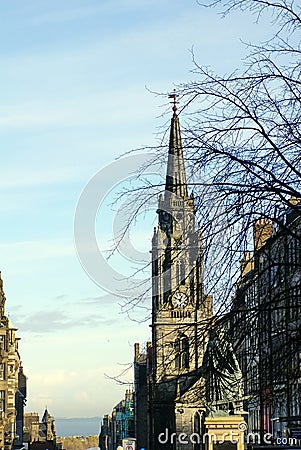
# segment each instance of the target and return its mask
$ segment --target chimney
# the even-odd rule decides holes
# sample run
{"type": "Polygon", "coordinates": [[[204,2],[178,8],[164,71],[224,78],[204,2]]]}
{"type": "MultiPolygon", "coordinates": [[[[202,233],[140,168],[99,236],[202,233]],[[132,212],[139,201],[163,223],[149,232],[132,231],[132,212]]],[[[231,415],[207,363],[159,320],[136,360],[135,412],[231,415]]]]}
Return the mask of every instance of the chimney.
{"type": "Polygon", "coordinates": [[[243,277],[250,271],[254,268],[253,252],[247,251],[246,252],[245,250],[243,259],[240,261],[241,269],[241,277],[243,277]]]}
{"type": "Polygon", "coordinates": [[[134,358],[134,362],[137,362],[139,357],[140,349],[139,343],[135,343],[134,346],[135,357],[134,358]]]}
{"type": "Polygon", "coordinates": [[[256,251],[260,249],[265,243],[268,238],[272,235],[273,231],[273,223],[271,219],[265,218],[260,218],[262,219],[257,219],[254,223],[253,233],[254,241],[254,250],[256,251]]]}

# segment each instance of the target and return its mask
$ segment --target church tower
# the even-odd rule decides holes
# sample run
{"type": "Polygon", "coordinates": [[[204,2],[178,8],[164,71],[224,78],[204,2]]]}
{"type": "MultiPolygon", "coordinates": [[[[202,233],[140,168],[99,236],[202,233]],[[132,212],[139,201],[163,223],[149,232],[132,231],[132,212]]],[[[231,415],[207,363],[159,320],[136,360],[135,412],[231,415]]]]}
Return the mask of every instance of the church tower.
{"type": "MultiPolygon", "coordinates": [[[[212,316],[212,297],[204,295],[203,270],[203,253],[201,233],[196,223],[194,197],[188,194],[179,120],[174,96],[173,116],[171,122],[165,193],[160,195],[158,203],[158,224],[154,231],[152,242],[152,366],[150,386],[151,405],[150,409],[152,433],[154,437],[151,448],[161,448],[157,440],[158,435],[166,429],[175,432],[175,402],[199,379],[207,340],[208,322],[212,316]]],[[[166,443],[162,448],[174,448],[166,443]]]]}

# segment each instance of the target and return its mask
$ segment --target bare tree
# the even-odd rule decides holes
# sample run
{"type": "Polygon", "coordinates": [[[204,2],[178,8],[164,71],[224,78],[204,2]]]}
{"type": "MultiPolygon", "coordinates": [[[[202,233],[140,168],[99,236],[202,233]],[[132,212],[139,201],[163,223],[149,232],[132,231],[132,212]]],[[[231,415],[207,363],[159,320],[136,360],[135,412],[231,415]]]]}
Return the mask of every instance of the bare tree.
{"type": "MultiPolygon", "coordinates": [[[[194,81],[175,86],[181,101],[183,145],[190,172],[189,184],[194,193],[204,245],[206,291],[215,295],[215,329],[224,343],[230,340],[237,355],[244,377],[245,390],[249,397],[248,406],[264,415],[264,408],[270,411],[260,425],[261,431],[270,431],[272,415],[298,417],[301,403],[298,381],[300,374],[300,286],[301,240],[300,227],[301,123],[301,50],[300,46],[301,8],[293,2],[282,0],[271,1],[259,0],[216,0],[209,7],[221,7],[225,16],[236,9],[252,11],[259,22],[263,14],[270,19],[274,33],[267,42],[257,45],[248,44],[244,69],[223,77],[202,66],[194,59],[194,81]],[[253,272],[250,278],[240,278],[240,262],[253,246],[253,224],[258,218],[274,224],[273,231],[278,241],[262,250],[258,248],[251,265],[253,272]],[[288,222],[288,210],[296,222],[288,222]],[[183,115],[187,124],[183,130],[183,115]]],[[[219,377],[224,377],[219,367],[219,377]]]]}
{"type": "MultiPolygon", "coordinates": [[[[290,361],[300,353],[300,323],[296,321],[301,312],[300,292],[295,303],[291,302],[300,286],[300,277],[296,277],[301,261],[301,239],[300,226],[293,226],[283,219],[287,209],[300,220],[301,176],[301,73],[300,56],[301,8],[292,1],[282,0],[217,0],[206,7],[222,8],[222,14],[227,15],[236,9],[252,11],[259,22],[263,14],[270,19],[273,33],[268,41],[259,45],[248,44],[244,70],[221,76],[202,66],[194,59],[194,81],[175,86],[180,102],[183,145],[189,174],[188,183],[193,192],[203,240],[206,292],[214,295],[214,318],[209,325],[213,337],[218,333],[222,342],[216,348],[216,353],[230,340],[245,378],[244,383],[252,387],[248,393],[254,409],[261,408],[269,402],[274,389],[280,404],[283,397],[288,404],[294,390],[289,391],[289,384],[296,387],[300,374],[299,360],[292,366],[290,361]],[[241,261],[253,244],[253,224],[258,219],[272,221],[276,232],[284,235],[275,246],[257,252],[252,279],[240,278],[241,261]],[[254,286],[268,274],[269,280],[265,285],[270,288],[269,294],[255,292],[254,286]],[[294,263],[287,248],[295,244],[294,263]],[[285,340],[279,340],[275,333],[285,331],[285,340]],[[265,266],[260,266],[260,256],[265,262],[265,266]],[[273,332],[279,341],[274,343],[273,332]],[[280,326],[281,317],[286,324],[280,326]],[[296,281],[288,283],[295,275],[296,281]]],[[[166,153],[167,145],[163,144],[154,150],[166,153]]],[[[137,191],[148,193],[149,185],[137,191]]],[[[291,414],[289,405],[286,410],[287,415],[291,414]]],[[[219,377],[224,376],[219,367],[219,377]]],[[[137,215],[133,207],[133,219],[137,215]]],[[[299,397],[297,409],[301,405],[299,397]]]]}
{"type": "MultiPolygon", "coordinates": [[[[216,287],[217,278],[227,279],[229,292],[236,276],[233,270],[243,253],[250,245],[250,226],[257,217],[268,217],[277,222],[281,211],[288,206],[293,207],[290,198],[300,198],[301,102],[301,73],[300,58],[301,54],[299,34],[301,28],[300,7],[286,0],[271,2],[263,0],[219,0],[208,5],[212,7],[222,7],[224,15],[230,14],[233,9],[250,10],[256,15],[256,20],[260,20],[262,14],[266,14],[270,19],[276,32],[269,41],[259,45],[248,44],[244,70],[241,74],[237,71],[227,76],[219,76],[194,60],[194,73],[196,81],[180,84],[177,88],[186,121],[184,145],[192,176],[190,180],[198,205],[198,211],[208,252],[207,281],[216,287]],[[210,264],[210,255],[214,257],[215,264],[210,264]]],[[[225,292],[225,280],[222,284],[222,291],[225,292]]]]}
{"type": "Polygon", "coordinates": [[[296,408],[292,407],[292,398],[298,390],[300,340],[300,324],[296,319],[300,314],[300,237],[300,226],[294,226],[287,220],[287,210],[298,223],[301,213],[299,202],[301,195],[300,181],[301,129],[301,50],[300,46],[301,8],[292,1],[240,0],[216,0],[209,7],[221,7],[224,16],[236,9],[252,11],[259,22],[262,15],[269,17],[275,31],[268,41],[259,45],[248,44],[244,70],[222,77],[194,61],[194,73],[196,81],[180,84],[177,88],[186,117],[184,145],[191,170],[191,183],[194,191],[205,244],[206,289],[215,294],[216,316],[222,316],[230,309],[230,326],[227,335],[236,348],[245,377],[245,385],[252,385],[254,397],[260,403],[253,408],[272,407],[279,415],[281,401],[285,406],[285,415],[293,417],[300,408],[300,395],[296,401],[296,408]],[[240,261],[253,244],[252,229],[257,218],[271,220],[274,224],[274,233],[287,235],[257,254],[252,279],[242,280],[238,284],[240,261]],[[247,298],[255,283],[260,291],[247,298]],[[298,250],[287,250],[289,246],[298,250]],[[297,358],[296,365],[290,363],[297,358]]]}

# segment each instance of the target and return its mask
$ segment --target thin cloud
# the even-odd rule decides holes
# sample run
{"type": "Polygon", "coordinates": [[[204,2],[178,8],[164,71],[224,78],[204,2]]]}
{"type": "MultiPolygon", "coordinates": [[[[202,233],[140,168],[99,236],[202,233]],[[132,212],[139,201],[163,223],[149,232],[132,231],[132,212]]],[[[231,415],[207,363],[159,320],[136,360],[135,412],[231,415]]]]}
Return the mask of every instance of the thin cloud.
{"type": "Polygon", "coordinates": [[[40,241],[29,241],[0,244],[0,253],[7,264],[8,262],[15,262],[45,260],[51,258],[65,257],[66,256],[75,255],[75,251],[73,243],[65,240],[42,240],[40,241]]]}
{"type": "Polygon", "coordinates": [[[35,313],[27,317],[23,321],[16,318],[15,323],[19,330],[23,333],[27,332],[34,333],[53,333],[62,330],[87,327],[91,327],[112,325],[112,321],[100,315],[87,315],[83,317],[74,319],[64,312],[55,310],[44,310],[35,313]]]}
{"type": "Polygon", "coordinates": [[[105,295],[93,297],[85,297],[80,299],[78,303],[81,304],[85,303],[86,304],[90,304],[95,305],[93,304],[106,305],[111,305],[116,303],[121,300],[120,299],[119,297],[114,296],[110,294],[107,294],[105,295]]]}
{"type": "Polygon", "coordinates": [[[43,14],[39,14],[34,17],[29,22],[34,25],[41,25],[57,23],[63,23],[75,21],[92,17],[99,15],[114,13],[118,7],[119,13],[122,8],[127,10],[131,9],[135,9],[135,13],[137,11],[137,7],[141,7],[141,1],[133,0],[110,0],[106,2],[102,1],[101,5],[95,6],[88,6],[76,7],[70,8],[63,10],[62,6],[58,9],[54,9],[43,14]]]}
{"type": "MultiPolygon", "coordinates": [[[[30,173],[27,169],[25,175],[23,170],[14,167],[13,172],[7,171],[1,176],[0,183],[0,189],[7,189],[28,188],[40,186],[45,186],[61,184],[66,184],[79,178],[79,170],[78,172],[72,168],[57,168],[54,172],[52,169],[46,170],[39,170],[38,173],[35,169],[30,173]]],[[[1,116],[0,118],[0,128],[1,126],[1,116]]]]}
{"type": "MultiPolygon", "coordinates": [[[[149,109],[154,106],[155,100],[151,95],[145,96],[145,91],[142,89],[139,91],[134,87],[126,90],[122,89],[118,90],[112,89],[98,95],[77,95],[76,102],[72,99],[67,99],[63,101],[61,97],[50,99],[45,103],[41,103],[38,98],[34,101],[17,103],[13,105],[3,105],[0,109],[0,129],[4,130],[23,129],[41,128],[58,127],[56,128],[90,125],[109,125],[113,122],[123,120],[123,124],[130,123],[134,120],[144,121],[149,115],[149,109]],[[135,105],[141,103],[143,101],[145,106],[138,117],[135,107],[129,108],[129,105],[135,105]]],[[[59,175],[60,179],[62,179],[60,172],[59,175]]],[[[67,173],[68,178],[71,175],[67,173]]],[[[52,177],[57,175],[52,174],[52,177]]]]}
{"type": "Polygon", "coordinates": [[[61,8],[56,10],[49,11],[46,13],[37,15],[30,20],[30,23],[34,25],[43,25],[48,24],[69,22],[78,20],[89,17],[94,17],[102,12],[104,8],[102,7],[80,7],[76,8],[69,8],[65,10],[61,8]]]}
{"type": "Polygon", "coordinates": [[[61,300],[68,297],[66,294],[59,294],[61,295],[57,295],[55,298],[55,300],[61,300]]]}

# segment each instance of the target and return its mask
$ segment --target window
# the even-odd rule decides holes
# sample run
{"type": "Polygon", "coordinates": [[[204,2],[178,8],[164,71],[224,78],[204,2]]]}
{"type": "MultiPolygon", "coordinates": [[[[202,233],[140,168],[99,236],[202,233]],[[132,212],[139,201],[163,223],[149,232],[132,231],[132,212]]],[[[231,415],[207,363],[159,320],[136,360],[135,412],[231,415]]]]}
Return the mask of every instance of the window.
{"type": "Polygon", "coordinates": [[[0,349],[3,349],[4,351],[5,347],[5,335],[0,335],[0,349]]]}
{"type": "Polygon", "coordinates": [[[194,436],[194,442],[193,449],[196,450],[200,450],[200,446],[201,430],[200,415],[197,411],[194,416],[194,423],[193,428],[194,436]]]}
{"type": "Polygon", "coordinates": [[[0,390],[0,411],[3,411],[4,413],[5,409],[5,392],[4,390],[0,390]]]}
{"type": "Polygon", "coordinates": [[[5,363],[0,363],[0,380],[5,380],[5,363]]]}
{"type": "Polygon", "coordinates": [[[184,335],[180,335],[175,342],[175,365],[176,369],[189,368],[189,343],[188,338],[184,335]]]}
{"type": "Polygon", "coordinates": [[[176,285],[179,285],[180,283],[180,273],[179,264],[177,261],[176,266],[176,285]]]}
{"type": "Polygon", "coordinates": [[[184,285],[185,285],[185,262],[182,260],[181,259],[180,266],[180,272],[181,284],[184,285]]]}

